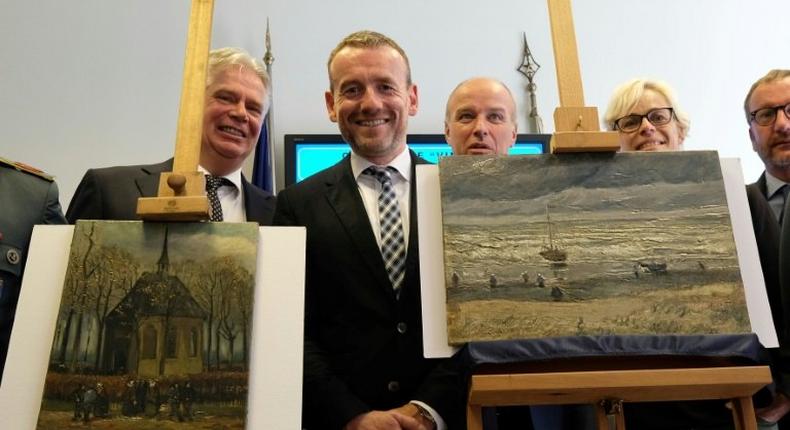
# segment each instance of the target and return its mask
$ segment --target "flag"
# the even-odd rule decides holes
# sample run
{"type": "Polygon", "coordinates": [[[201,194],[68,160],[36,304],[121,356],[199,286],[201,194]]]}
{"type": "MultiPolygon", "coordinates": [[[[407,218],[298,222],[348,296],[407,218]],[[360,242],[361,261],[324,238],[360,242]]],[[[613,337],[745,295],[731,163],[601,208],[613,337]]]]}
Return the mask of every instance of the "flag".
{"type": "Polygon", "coordinates": [[[268,115],[264,121],[256,148],[254,158],[253,166],[252,183],[257,186],[271,193],[274,193],[274,181],[273,172],[274,174],[273,161],[269,145],[274,143],[268,141],[268,115]]]}

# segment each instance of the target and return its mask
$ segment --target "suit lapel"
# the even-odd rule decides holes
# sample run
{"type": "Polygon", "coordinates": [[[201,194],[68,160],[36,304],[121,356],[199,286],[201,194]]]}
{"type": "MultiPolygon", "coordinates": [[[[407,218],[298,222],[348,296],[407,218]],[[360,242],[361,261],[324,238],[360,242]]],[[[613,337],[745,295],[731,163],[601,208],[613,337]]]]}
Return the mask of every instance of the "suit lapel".
{"type": "Polygon", "coordinates": [[[158,189],[160,177],[160,173],[167,171],[172,171],[173,159],[170,159],[162,163],[151,166],[146,166],[142,168],[139,176],[135,178],[135,182],[141,197],[154,197],[158,195],[158,189]]]}
{"type": "Polygon", "coordinates": [[[393,291],[367,214],[351,170],[350,161],[348,157],[334,168],[334,176],[326,184],[327,188],[326,197],[329,204],[333,209],[345,231],[362,260],[372,272],[377,282],[394,300],[395,296],[393,291]]]}

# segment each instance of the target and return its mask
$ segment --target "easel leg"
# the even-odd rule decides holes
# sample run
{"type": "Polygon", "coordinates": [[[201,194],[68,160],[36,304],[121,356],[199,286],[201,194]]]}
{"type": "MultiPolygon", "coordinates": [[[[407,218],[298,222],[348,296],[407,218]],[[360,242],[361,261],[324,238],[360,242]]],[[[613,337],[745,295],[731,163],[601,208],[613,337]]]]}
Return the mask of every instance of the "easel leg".
{"type": "Polygon", "coordinates": [[[751,397],[741,397],[732,400],[732,412],[736,430],[757,430],[756,418],[751,397]]]}
{"type": "Polygon", "coordinates": [[[483,430],[482,415],[482,407],[478,405],[467,404],[467,430],[483,430]]]}
{"type": "Polygon", "coordinates": [[[601,401],[595,405],[596,425],[597,430],[609,430],[609,423],[607,413],[606,405],[606,401],[601,401]]]}

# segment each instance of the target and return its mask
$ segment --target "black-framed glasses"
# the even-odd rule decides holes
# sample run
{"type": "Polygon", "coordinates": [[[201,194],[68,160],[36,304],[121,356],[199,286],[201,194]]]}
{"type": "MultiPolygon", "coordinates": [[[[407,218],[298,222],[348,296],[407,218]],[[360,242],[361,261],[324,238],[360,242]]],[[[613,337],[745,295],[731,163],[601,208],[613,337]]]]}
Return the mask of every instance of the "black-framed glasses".
{"type": "Polygon", "coordinates": [[[762,108],[754,111],[750,113],[751,120],[752,120],[761,126],[768,126],[774,124],[779,110],[783,111],[787,119],[790,119],[790,102],[789,104],[784,105],[762,108]]]}
{"type": "Polygon", "coordinates": [[[645,115],[633,114],[627,115],[614,121],[614,130],[619,130],[623,132],[632,132],[638,130],[641,125],[643,117],[647,119],[653,126],[662,126],[668,124],[674,117],[674,110],[670,107],[663,107],[649,110],[645,115]]]}

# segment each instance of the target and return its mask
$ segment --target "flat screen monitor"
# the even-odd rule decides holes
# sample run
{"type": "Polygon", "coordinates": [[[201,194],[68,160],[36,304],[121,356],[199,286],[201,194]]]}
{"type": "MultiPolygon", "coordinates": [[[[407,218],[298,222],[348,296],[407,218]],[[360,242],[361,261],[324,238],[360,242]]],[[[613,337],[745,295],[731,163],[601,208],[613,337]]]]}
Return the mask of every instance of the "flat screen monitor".
{"type": "MultiPolygon", "coordinates": [[[[286,134],[284,139],[285,161],[284,169],[286,186],[300,181],[334,164],[350,154],[350,147],[339,134],[286,134]]],[[[446,142],[443,134],[409,134],[407,138],[407,145],[421,157],[432,163],[437,163],[440,157],[452,154],[451,148],[446,142]]],[[[542,154],[547,152],[551,134],[518,134],[516,143],[510,150],[509,154],[542,154]]]]}

